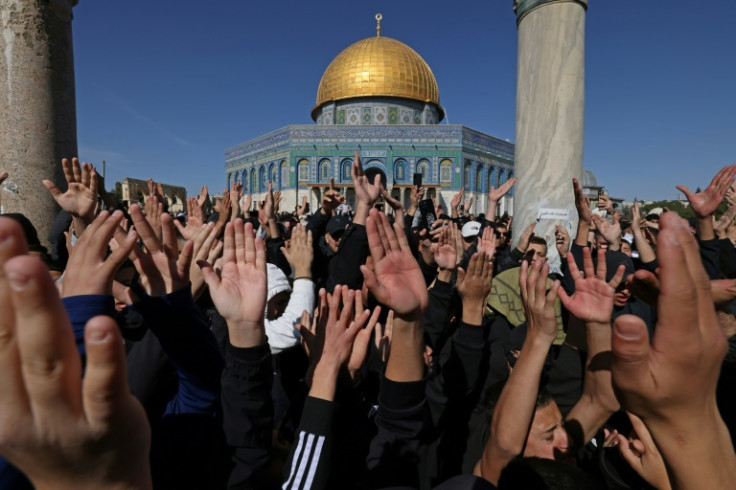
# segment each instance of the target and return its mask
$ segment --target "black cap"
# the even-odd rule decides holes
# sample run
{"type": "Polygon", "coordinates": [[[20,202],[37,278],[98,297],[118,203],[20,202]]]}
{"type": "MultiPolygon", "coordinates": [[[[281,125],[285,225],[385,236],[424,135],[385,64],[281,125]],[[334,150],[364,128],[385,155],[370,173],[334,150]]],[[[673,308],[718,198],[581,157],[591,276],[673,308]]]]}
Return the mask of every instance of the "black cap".
{"type": "Polygon", "coordinates": [[[346,215],[337,215],[330,218],[326,228],[326,233],[331,235],[334,239],[336,235],[341,235],[345,230],[350,223],[350,218],[346,215]]]}

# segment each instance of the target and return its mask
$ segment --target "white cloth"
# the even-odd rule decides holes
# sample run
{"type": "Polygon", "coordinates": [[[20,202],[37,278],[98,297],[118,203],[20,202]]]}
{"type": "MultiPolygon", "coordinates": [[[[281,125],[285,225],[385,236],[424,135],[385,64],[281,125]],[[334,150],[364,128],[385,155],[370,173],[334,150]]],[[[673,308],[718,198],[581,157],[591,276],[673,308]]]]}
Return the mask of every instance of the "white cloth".
{"type": "MultiPolygon", "coordinates": [[[[299,344],[301,337],[299,332],[295,327],[300,320],[303,311],[308,311],[311,315],[314,310],[316,300],[313,281],[307,279],[297,279],[294,283],[289,302],[282,316],[272,321],[265,319],[265,329],[271,353],[275,354],[299,344]]],[[[291,289],[287,286],[286,290],[279,287],[272,288],[269,279],[269,299],[279,292],[291,289]]],[[[269,275],[271,275],[271,269],[269,264],[269,275]]],[[[284,273],[276,268],[281,275],[284,273]]]]}

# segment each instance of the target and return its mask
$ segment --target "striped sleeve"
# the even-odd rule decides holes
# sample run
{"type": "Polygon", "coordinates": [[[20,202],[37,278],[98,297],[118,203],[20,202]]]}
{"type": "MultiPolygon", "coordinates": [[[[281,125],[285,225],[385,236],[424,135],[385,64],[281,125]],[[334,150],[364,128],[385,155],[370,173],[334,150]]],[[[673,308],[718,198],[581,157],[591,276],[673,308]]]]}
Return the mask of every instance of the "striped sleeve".
{"type": "Polygon", "coordinates": [[[332,402],[312,397],[308,397],[305,403],[298,433],[298,439],[292,447],[292,451],[285,467],[287,472],[282,489],[287,490],[317,490],[326,488],[330,470],[329,464],[330,460],[329,453],[331,449],[332,441],[333,416],[337,406],[332,402]]]}

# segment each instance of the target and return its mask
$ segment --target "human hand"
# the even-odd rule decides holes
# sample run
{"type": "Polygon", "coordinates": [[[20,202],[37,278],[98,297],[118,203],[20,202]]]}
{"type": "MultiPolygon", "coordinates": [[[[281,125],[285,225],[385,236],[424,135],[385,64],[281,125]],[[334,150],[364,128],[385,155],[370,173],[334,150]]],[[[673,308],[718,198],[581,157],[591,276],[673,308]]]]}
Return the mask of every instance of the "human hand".
{"type": "Polygon", "coordinates": [[[234,182],[231,187],[230,193],[231,197],[231,206],[230,221],[234,221],[236,218],[240,217],[241,211],[240,205],[243,194],[243,188],[242,183],[234,182]]]}
{"type": "Polygon", "coordinates": [[[144,202],[145,218],[158,239],[158,240],[162,240],[162,234],[161,217],[164,212],[163,205],[155,195],[151,194],[145,197],[144,202]]]}
{"type": "Polygon", "coordinates": [[[174,224],[184,239],[187,240],[193,239],[199,232],[204,224],[203,211],[196,198],[187,198],[187,219],[185,224],[183,224],[178,220],[174,220],[174,224]]]}
{"type": "Polygon", "coordinates": [[[83,295],[111,295],[114,275],[136,245],[137,237],[135,230],[131,229],[124,237],[119,245],[110,255],[106,256],[108,245],[123,217],[122,211],[115,211],[111,216],[107,211],[103,211],[97,217],[87,228],[85,233],[77,240],[76,244],[72,247],[62,283],[62,297],[67,297],[83,295]]]}
{"type": "Polygon", "coordinates": [[[230,216],[231,205],[231,201],[230,192],[226,189],[223,194],[223,199],[219,203],[218,218],[215,224],[216,229],[218,230],[218,234],[222,232],[230,216]]]}
{"type": "Polygon", "coordinates": [[[462,261],[464,250],[462,243],[462,237],[457,224],[453,222],[449,226],[442,228],[437,243],[432,244],[432,248],[434,256],[434,260],[439,268],[442,270],[454,271],[459,263],[462,261]]]}
{"type": "Polygon", "coordinates": [[[313,258],[313,251],[312,232],[307,230],[305,226],[301,225],[296,225],[292,232],[289,248],[281,247],[281,250],[289,263],[294,267],[295,273],[295,278],[311,278],[311,269],[313,258]]]}
{"type": "Polygon", "coordinates": [[[481,325],[483,317],[486,301],[492,285],[493,269],[493,264],[490,260],[489,256],[484,252],[474,253],[468,264],[467,272],[461,268],[458,268],[457,281],[456,286],[463,303],[463,322],[473,325],[481,325]]]}
{"type": "Polygon", "coordinates": [[[728,209],[723,214],[716,222],[715,217],[713,215],[714,223],[714,229],[718,237],[722,239],[727,237],[727,233],[728,227],[733,225],[736,214],[736,205],[729,205],[728,209]]]}
{"type": "Polygon", "coordinates": [[[393,198],[387,190],[381,185],[381,193],[384,199],[394,211],[395,217],[395,222],[404,223],[404,207],[399,200],[393,198]]]}
{"type": "Polygon", "coordinates": [[[571,238],[565,227],[559,225],[555,225],[555,241],[556,247],[560,256],[563,261],[567,257],[570,250],[571,238]]]}
{"type": "Polygon", "coordinates": [[[267,189],[265,201],[263,208],[264,213],[266,220],[275,219],[275,209],[274,196],[273,192],[272,183],[269,181],[267,184],[267,189]]]}
{"type": "Polygon", "coordinates": [[[529,245],[531,239],[534,234],[534,229],[537,222],[533,221],[522,233],[517,244],[516,248],[523,253],[525,253],[529,245]]]}
{"type": "Polygon", "coordinates": [[[297,207],[297,215],[299,216],[303,216],[307,213],[308,207],[308,201],[307,196],[302,196],[302,200],[301,205],[297,207]]]}
{"type": "Polygon", "coordinates": [[[464,193],[464,188],[461,188],[459,192],[455,194],[451,200],[451,206],[453,210],[456,210],[461,203],[463,199],[464,193]]]}
{"type": "Polygon", "coordinates": [[[631,412],[627,412],[633,428],[628,438],[621,434],[617,434],[618,447],[621,455],[627,462],[644,480],[655,488],[661,490],[669,490],[671,487],[664,460],[651,435],[643,421],[631,412]]]}
{"type": "MultiPolygon", "coordinates": [[[[506,195],[511,189],[518,179],[514,177],[515,178],[510,179],[503,184],[497,188],[492,185],[489,194],[489,200],[498,203],[502,197],[506,195]]],[[[494,217],[490,217],[487,219],[491,219],[494,217]]]]}
{"type": "Polygon", "coordinates": [[[0,323],[0,336],[3,346],[0,352],[3,380],[0,385],[0,454],[27,475],[36,489],[77,488],[115,489],[120,488],[152,488],[149,463],[150,431],[145,412],[128,388],[123,343],[116,323],[109,317],[98,316],[88,321],[85,332],[86,366],[83,380],[81,363],[68,317],[45,267],[38,258],[25,255],[26,243],[21,227],[10,219],[1,218],[0,233],[5,237],[0,252],[0,303],[3,313],[0,323]]]}
{"type": "Polygon", "coordinates": [[[351,165],[351,178],[353,182],[357,203],[356,207],[363,206],[369,208],[373,206],[377,200],[380,194],[381,186],[380,175],[376,174],[373,184],[370,183],[365,175],[358,152],[355,152],[353,165],[351,165]]]}
{"type": "MultiPolygon", "coordinates": [[[[211,266],[214,266],[216,260],[220,255],[223,249],[223,242],[217,239],[218,233],[213,223],[206,223],[193,238],[192,262],[198,264],[203,261],[207,263],[211,266]]],[[[190,267],[190,278],[193,298],[197,298],[202,294],[205,284],[204,275],[200,267],[190,267]]]]}
{"type": "Polygon", "coordinates": [[[380,354],[381,361],[385,364],[388,360],[390,352],[391,338],[392,340],[393,322],[394,314],[393,310],[389,310],[386,320],[385,328],[382,328],[380,323],[377,323],[374,332],[375,332],[374,339],[374,344],[380,354]]]}
{"type": "Polygon", "coordinates": [[[551,345],[557,335],[557,322],[554,309],[554,304],[558,294],[560,284],[558,280],[554,281],[549,290],[546,294],[546,283],[550,268],[546,261],[534,260],[531,265],[526,260],[522,262],[520,270],[519,280],[522,303],[527,324],[527,337],[538,337],[551,345]]]}
{"type": "Polygon", "coordinates": [[[204,206],[204,205],[208,199],[209,195],[208,194],[208,187],[204,184],[201,189],[200,193],[197,198],[198,206],[199,204],[200,208],[204,206]]]}
{"type": "Polygon", "coordinates": [[[395,223],[393,229],[388,223],[386,216],[372,208],[367,224],[367,235],[372,258],[375,266],[375,272],[364,265],[361,269],[367,286],[379,303],[393,310],[399,317],[412,321],[421,319],[428,304],[428,296],[424,279],[417,263],[412,254],[402,224],[395,223]]]}
{"type": "MultiPolygon", "coordinates": [[[[418,206],[420,201],[423,199],[425,191],[424,187],[412,186],[410,192],[410,198],[411,208],[415,210],[418,206]]],[[[409,213],[412,214],[414,213],[409,213]]]]}
{"type": "Polygon", "coordinates": [[[341,197],[342,197],[335,187],[334,178],[330,178],[330,184],[329,188],[324,194],[322,200],[322,213],[326,215],[331,215],[335,208],[339,206],[341,202],[341,197]]]}
{"type": "Polygon", "coordinates": [[[660,236],[657,254],[660,267],[660,291],[658,301],[658,320],[651,343],[645,323],[633,315],[620,316],[614,323],[612,340],[613,360],[612,370],[614,387],[623,407],[645,420],[668,464],[674,485],[697,487],[699,481],[714,489],[707,479],[719,478],[722,483],[733,480],[736,458],[716,406],[715,392],[723,358],[727,349],[727,342],[716,316],[708,278],[701,261],[696,241],[685,222],[674,213],[664,213],[660,220],[660,236]],[[686,468],[684,459],[702,457],[708,459],[725,450],[718,467],[702,462],[686,468]],[[683,446],[679,439],[698,441],[695,453],[692,445],[683,446]]]}
{"type": "Polygon", "coordinates": [[[638,200],[635,200],[633,205],[631,209],[632,215],[632,221],[631,225],[632,227],[632,231],[635,233],[641,230],[641,221],[640,206],[638,200]]]}
{"type": "Polygon", "coordinates": [[[597,207],[608,212],[608,214],[613,214],[614,210],[613,209],[613,203],[610,199],[608,195],[603,194],[599,194],[598,199],[597,207]]]}
{"type": "MultiPolygon", "coordinates": [[[[148,296],[158,296],[167,295],[184,288],[189,284],[189,269],[192,257],[193,243],[190,241],[185,244],[180,255],[178,249],[178,242],[171,216],[167,212],[161,216],[162,236],[160,240],[142,213],[139,205],[135,204],[130,207],[130,214],[137,232],[145,248],[133,247],[131,259],[140,275],[140,283],[148,296]]],[[[115,239],[119,246],[124,241],[124,235],[117,231],[115,239]]]]}
{"type": "Polygon", "coordinates": [[[617,250],[620,248],[621,230],[620,223],[616,222],[610,223],[605,219],[597,215],[593,215],[592,220],[597,229],[609,244],[609,248],[612,250],[617,250]]]}
{"type": "MultiPolygon", "coordinates": [[[[493,227],[487,226],[483,231],[483,232],[478,243],[477,252],[485,252],[489,261],[492,261],[496,253],[496,240],[493,227]]],[[[461,262],[464,255],[464,248],[461,254],[461,250],[458,250],[458,261],[461,262]]],[[[462,238],[460,235],[459,242],[462,248],[462,238]]]]}
{"type": "Polygon", "coordinates": [[[660,285],[658,277],[650,271],[641,269],[636,271],[633,275],[629,275],[626,279],[627,288],[637,297],[650,306],[656,306],[658,300],[660,285]]]}
{"type": "Polygon", "coordinates": [[[470,210],[472,206],[473,201],[473,197],[472,196],[467,200],[466,200],[463,207],[464,211],[465,214],[468,215],[470,214],[470,210]]]}
{"type": "Polygon", "coordinates": [[[245,196],[245,200],[243,206],[243,210],[246,217],[250,217],[250,213],[252,206],[252,195],[253,194],[249,193],[245,196]]]}
{"type": "Polygon", "coordinates": [[[590,224],[592,217],[592,212],[590,206],[590,200],[585,196],[581,187],[577,179],[573,178],[573,183],[575,199],[575,204],[578,215],[580,221],[590,224]]]}
{"type": "MultiPolygon", "coordinates": [[[[381,306],[376,306],[365,327],[360,330],[355,337],[350,356],[347,362],[347,369],[352,380],[356,382],[368,354],[370,344],[374,329],[377,325],[381,310],[381,306]]],[[[360,321],[366,310],[363,305],[361,290],[355,291],[355,305],[353,321],[360,321]]]]}
{"type": "Polygon", "coordinates": [[[9,177],[9,173],[7,172],[3,172],[1,173],[0,174],[0,184],[1,184],[9,177]]]}
{"type": "Polygon", "coordinates": [[[594,266],[590,250],[586,246],[583,250],[583,257],[584,275],[580,272],[571,253],[567,257],[570,274],[575,284],[575,293],[569,297],[563,288],[558,292],[561,302],[569,312],[583,322],[609,325],[613,311],[614,297],[616,289],[622,280],[625,269],[625,265],[620,265],[615,275],[610,281],[606,281],[607,268],[604,249],[598,250],[597,270],[594,266]]]}
{"type": "Polygon", "coordinates": [[[266,343],[264,320],[268,284],[267,279],[266,250],[264,242],[260,239],[256,239],[251,222],[244,225],[241,218],[225,226],[222,270],[218,274],[209,263],[202,261],[198,262],[203,274],[215,307],[227,322],[231,345],[238,347],[252,347],[266,343]]]}
{"type": "Polygon", "coordinates": [[[78,158],[73,158],[71,164],[68,159],[62,159],[62,168],[69,187],[63,194],[51,180],[42,180],[44,184],[60,207],[76,218],[82,219],[85,223],[89,223],[93,220],[98,201],[98,183],[96,171],[92,165],[88,163],[80,164],[78,158]]]}
{"type": "Polygon", "coordinates": [[[696,216],[701,219],[708,217],[714,213],[724,198],[726,193],[734,182],[734,175],[736,175],[736,164],[724,167],[716,174],[709,185],[704,191],[697,193],[692,193],[686,186],[680,185],[676,186],[687,198],[696,216]]]}

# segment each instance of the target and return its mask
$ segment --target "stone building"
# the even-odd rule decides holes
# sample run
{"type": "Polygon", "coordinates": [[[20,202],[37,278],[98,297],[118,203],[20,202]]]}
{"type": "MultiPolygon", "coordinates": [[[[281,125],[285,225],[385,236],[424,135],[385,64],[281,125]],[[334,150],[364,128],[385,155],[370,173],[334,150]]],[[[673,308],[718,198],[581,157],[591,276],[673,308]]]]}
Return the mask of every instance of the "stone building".
{"type": "MultiPolygon", "coordinates": [[[[146,180],[125,177],[121,184],[121,190],[122,200],[127,206],[137,203],[143,206],[145,197],[148,193],[148,184],[146,180]]],[[[180,211],[186,212],[186,201],[187,197],[186,188],[167,184],[162,184],[165,196],[168,202],[169,213],[175,214],[180,211]]]]}
{"type": "MultiPolygon", "coordinates": [[[[379,13],[377,35],[359,41],[347,47],[332,60],[323,75],[317,90],[316,104],[311,113],[315,125],[290,125],[227,149],[225,153],[225,169],[228,186],[235,182],[242,183],[246,193],[252,193],[255,199],[262,199],[268,180],[281,191],[284,199],[282,210],[292,210],[305,194],[314,210],[332,177],[352,206],[354,202],[350,170],[355,150],[359,152],[364,169],[369,177],[378,173],[392,195],[407,205],[414,172],[421,174],[428,197],[437,197],[447,210],[454,193],[465,187],[465,198],[474,197],[471,213],[485,212],[490,185],[498,186],[514,176],[514,144],[461,125],[439,123],[445,118],[437,83],[429,66],[412,48],[396,40],[381,35],[379,13]]],[[[500,212],[511,210],[512,193],[500,205],[500,212]]]]}

